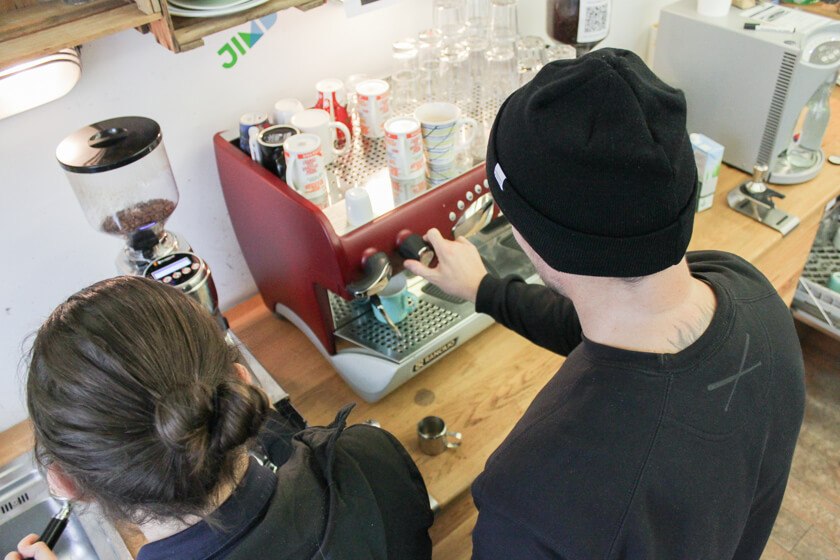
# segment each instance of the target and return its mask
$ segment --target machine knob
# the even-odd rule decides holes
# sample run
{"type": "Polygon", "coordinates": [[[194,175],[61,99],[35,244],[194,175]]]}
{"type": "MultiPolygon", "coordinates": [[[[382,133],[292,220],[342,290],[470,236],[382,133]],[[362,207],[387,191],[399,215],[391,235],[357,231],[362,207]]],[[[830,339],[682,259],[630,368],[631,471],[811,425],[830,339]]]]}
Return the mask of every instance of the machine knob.
{"type": "Polygon", "coordinates": [[[400,240],[398,238],[398,251],[403,258],[417,260],[427,267],[434,260],[435,254],[431,247],[424,241],[420,235],[413,233],[406,236],[400,240]]]}

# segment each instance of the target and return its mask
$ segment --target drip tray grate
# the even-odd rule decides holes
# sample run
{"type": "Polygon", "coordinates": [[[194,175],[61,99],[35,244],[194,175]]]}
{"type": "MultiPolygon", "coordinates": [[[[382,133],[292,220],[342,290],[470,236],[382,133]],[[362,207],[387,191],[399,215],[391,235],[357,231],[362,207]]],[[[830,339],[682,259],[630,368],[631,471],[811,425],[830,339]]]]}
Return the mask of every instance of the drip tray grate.
{"type": "Polygon", "coordinates": [[[402,335],[402,339],[388,326],[376,319],[371,311],[366,312],[340,327],[335,332],[336,336],[379,353],[391,360],[400,362],[430,341],[439,334],[462,319],[460,314],[420,298],[417,307],[408,317],[397,325],[402,335]]]}

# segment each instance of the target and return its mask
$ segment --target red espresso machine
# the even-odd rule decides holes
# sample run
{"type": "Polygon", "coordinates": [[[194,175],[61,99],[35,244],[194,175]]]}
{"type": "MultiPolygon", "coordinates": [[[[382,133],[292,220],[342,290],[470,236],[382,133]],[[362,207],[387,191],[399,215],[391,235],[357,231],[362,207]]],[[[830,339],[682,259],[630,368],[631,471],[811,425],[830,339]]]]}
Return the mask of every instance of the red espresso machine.
{"type": "MultiPolygon", "coordinates": [[[[491,317],[476,312],[472,303],[452,297],[403,269],[404,254],[418,258],[418,237],[434,226],[446,237],[467,236],[478,248],[490,272],[502,276],[514,273],[536,282],[535,270],[514,240],[507,221],[500,217],[487,188],[483,163],[403,204],[397,205],[355,229],[347,224],[340,187],[389,182],[382,141],[357,137],[350,153],[329,166],[332,205],[322,210],[239,150],[237,131],[215,134],[214,147],[225,200],[240,247],[266,305],[301,329],[354,391],[369,402],[376,401],[492,324],[491,317]],[[408,288],[418,305],[395,329],[375,319],[370,304],[393,273],[406,275],[408,288]]],[[[420,247],[419,254],[429,259],[428,247],[420,247]]]]}

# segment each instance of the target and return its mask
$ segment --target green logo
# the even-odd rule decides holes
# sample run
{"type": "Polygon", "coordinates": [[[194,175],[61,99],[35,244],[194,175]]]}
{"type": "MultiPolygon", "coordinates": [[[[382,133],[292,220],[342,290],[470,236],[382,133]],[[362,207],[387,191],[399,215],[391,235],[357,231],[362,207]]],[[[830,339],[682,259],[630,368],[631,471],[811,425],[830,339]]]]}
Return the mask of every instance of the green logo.
{"type": "Polygon", "coordinates": [[[231,68],[238,62],[239,56],[247,54],[247,49],[251,49],[275,23],[278,15],[275,13],[251,22],[250,27],[250,33],[243,32],[239,32],[235,35],[217,51],[218,56],[228,59],[221,64],[226,69],[231,68]]]}

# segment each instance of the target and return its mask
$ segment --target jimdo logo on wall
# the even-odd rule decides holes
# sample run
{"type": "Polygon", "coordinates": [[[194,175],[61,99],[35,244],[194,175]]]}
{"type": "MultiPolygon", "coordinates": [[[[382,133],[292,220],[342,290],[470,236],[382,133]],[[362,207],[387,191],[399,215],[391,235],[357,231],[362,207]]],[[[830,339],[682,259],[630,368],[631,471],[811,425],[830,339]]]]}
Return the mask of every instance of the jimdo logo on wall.
{"type": "Polygon", "coordinates": [[[216,52],[225,61],[221,64],[225,68],[232,68],[238,61],[240,55],[245,55],[248,49],[251,49],[275,23],[277,19],[277,13],[250,22],[250,32],[238,32],[216,52]]]}

